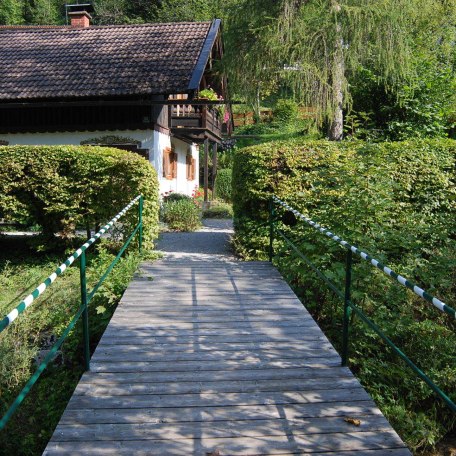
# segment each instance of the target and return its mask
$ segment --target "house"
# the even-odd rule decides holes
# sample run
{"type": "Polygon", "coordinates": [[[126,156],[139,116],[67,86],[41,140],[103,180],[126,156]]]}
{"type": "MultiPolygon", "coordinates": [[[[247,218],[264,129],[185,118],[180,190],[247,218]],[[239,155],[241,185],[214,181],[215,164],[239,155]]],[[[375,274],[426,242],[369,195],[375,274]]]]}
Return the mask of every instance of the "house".
{"type": "Polygon", "coordinates": [[[217,75],[213,65],[222,55],[220,20],[205,22],[107,26],[91,26],[88,5],[81,5],[69,13],[72,26],[32,26],[0,27],[0,144],[16,145],[21,144],[39,145],[68,144],[108,145],[136,152],[147,158],[156,169],[160,180],[160,192],[174,191],[190,194],[199,183],[199,145],[203,145],[205,154],[204,181],[207,190],[209,174],[207,161],[211,146],[216,161],[217,145],[221,143],[223,121],[218,102],[198,99],[198,92],[209,87],[226,100],[226,79],[217,75]]]}

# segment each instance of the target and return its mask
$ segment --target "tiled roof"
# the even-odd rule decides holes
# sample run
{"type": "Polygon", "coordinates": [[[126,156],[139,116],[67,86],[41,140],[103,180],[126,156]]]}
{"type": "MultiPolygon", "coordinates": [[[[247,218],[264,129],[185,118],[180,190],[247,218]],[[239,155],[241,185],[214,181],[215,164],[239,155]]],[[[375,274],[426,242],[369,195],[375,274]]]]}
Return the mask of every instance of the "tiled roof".
{"type": "Polygon", "coordinates": [[[207,22],[179,23],[92,27],[77,29],[68,27],[42,28],[33,27],[5,28],[0,29],[0,100],[15,100],[52,99],[70,97],[132,96],[186,92],[201,51],[208,35],[211,23],[207,22]]]}

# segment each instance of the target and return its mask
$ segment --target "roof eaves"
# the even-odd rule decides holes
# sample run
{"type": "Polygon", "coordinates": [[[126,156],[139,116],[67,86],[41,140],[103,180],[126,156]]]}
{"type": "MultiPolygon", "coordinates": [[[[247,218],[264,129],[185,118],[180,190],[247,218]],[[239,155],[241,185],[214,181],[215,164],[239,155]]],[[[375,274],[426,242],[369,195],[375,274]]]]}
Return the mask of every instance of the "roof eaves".
{"type": "Polygon", "coordinates": [[[188,87],[188,91],[197,90],[204,73],[211,51],[216,39],[220,29],[221,21],[220,19],[214,19],[212,23],[202,48],[198,59],[193,71],[191,79],[188,87]]]}

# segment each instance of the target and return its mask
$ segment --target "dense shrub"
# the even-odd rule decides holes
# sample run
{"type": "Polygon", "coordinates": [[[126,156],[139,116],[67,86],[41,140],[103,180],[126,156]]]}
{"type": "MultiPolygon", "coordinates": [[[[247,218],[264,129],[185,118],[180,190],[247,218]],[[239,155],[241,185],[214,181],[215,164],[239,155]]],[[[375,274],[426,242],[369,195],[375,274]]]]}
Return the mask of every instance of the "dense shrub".
{"type": "Polygon", "coordinates": [[[180,199],[181,200],[167,202],[163,204],[163,219],[171,230],[180,231],[196,231],[201,225],[199,207],[192,200],[180,199]]]}
{"type": "Polygon", "coordinates": [[[189,196],[185,194],[173,192],[169,193],[164,195],[163,200],[165,202],[179,201],[182,200],[191,200],[193,199],[189,196]]]}
{"type": "Polygon", "coordinates": [[[273,116],[275,120],[285,123],[290,123],[298,119],[298,105],[293,100],[289,99],[279,99],[276,104],[273,111],[273,116]]]}
{"type": "MultiPolygon", "coordinates": [[[[456,193],[455,180],[456,142],[451,140],[410,141],[401,143],[368,144],[360,142],[333,143],[321,141],[308,142],[297,140],[267,144],[238,150],[234,161],[233,176],[233,194],[235,222],[235,246],[240,254],[249,258],[266,258],[268,239],[267,219],[269,197],[274,194],[353,244],[357,245],[450,304],[456,302],[455,273],[456,193]]],[[[454,322],[415,295],[394,283],[379,271],[358,260],[354,264],[353,300],[451,397],[456,401],[456,341],[454,322]]],[[[414,449],[431,445],[454,425],[454,416],[410,370],[361,322],[354,318],[351,328],[352,339],[350,365],[409,445],[414,449]]],[[[336,345],[340,345],[342,305],[302,261],[291,255],[288,248],[277,239],[274,244],[276,264],[336,345]]],[[[335,243],[309,227],[300,224],[294,228],[283,228],[299,245],[300,249],[343,290],[345,252],[335,243]]]]}
{"type": "MultiPolygon", "coordinates": [[[[145,245],[150,247],[158,229],[158,183],[155,170],[145,159],[136,154],[112,148],[81,146],[0,146],[0,216],[19,222],[29,224],[39,224],[47,236],[52,237],[58,232],[63,237],[68,237],[73,234],[76,227],[94,226],[109,219],[140,193],[144,195],[144,229],[145,245]]],[[[137,212],[133,208],[122,220],[122,227],[128,232],[137,221],[137,212]]]]}
{"type": "Polygon", "coordinates": [[[208,209],[203,210],[203,215],[202,213],[203,218],[232,218],[233,214],[232,205],[224,202],[213,201],[208,209]]]}
{"type": "Polygon", "coordinates": [[[220,169],[217,174],[215,185],[215,193],[216,197],[223,200],[227,202],[231,202],[232,198],[232,169],[220,169]]]}

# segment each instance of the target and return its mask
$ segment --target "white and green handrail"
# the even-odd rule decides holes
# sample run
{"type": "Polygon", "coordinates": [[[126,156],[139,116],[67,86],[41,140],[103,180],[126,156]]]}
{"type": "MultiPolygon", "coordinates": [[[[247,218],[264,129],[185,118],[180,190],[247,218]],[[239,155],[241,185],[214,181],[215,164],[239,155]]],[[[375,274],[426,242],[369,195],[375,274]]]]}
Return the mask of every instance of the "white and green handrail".
{"type": "Polygon", "coordinates": [[[444,392],[403,352],[394,343],[359,307],[354,304],[351,299],[352,267],[352,255],[356,254],[369,263],[380,270],[403,286],[409,289],[417,295],[451,317],[456,318],[456,311],[451,307],[428,293],[404,277],[396,273],[371,256],[341,238],[304,215],[276,196],[272,196],[269,203],[269,259],[272,263],[274,256],[273,252],[274,234],[279,235],[294,252],[300,258],[325,282],[332,291],[344,301],[343,331],[342,338],[342,350],[341,357],[343,366],[347,365],[348,357],[349,331],[350,315],[352,311],[382,339],[415,373],[420,378],[441,398],[452,411],[456,413],[456,403],[444,392]],[[299,219],[339,244],[347,250],[345,273],[345,290],[341,290],[320,270],[310,261],[277,225],[275,204],[287,211],[283,221],[284,225],[294,226],[299,219]]]}
{"type": "Polygon", "coordinates": [[[76,314],[62,334],[52,347],[47,355],[30,378],[0,421],[0,430],[2,430],[25,398],[42,373],[54,358],[58,350],[82,315],[85,369],[90,371],[90,358],[88,304],[100,286],[114,267],[137,233],[139,233],[138,240],[139,252],[142,248],[143,214],[143,195],[138,195],[114,217],[70,256],[30,294],[20,302],[18,306],[0,321],[0,333],[13,323],[28,307],[54,283],[59,276],[79,258],[80,264],[81,304],[76,314]],[[130,210],[138,202],[138,222],[116,256],[90,293],[87,293],[86,266],[86,250],[98,240],[104,234],[112,228],[116,222],[130,210]]]}

